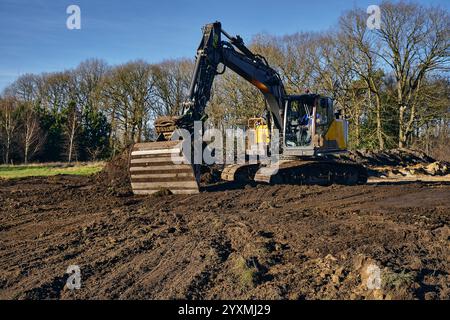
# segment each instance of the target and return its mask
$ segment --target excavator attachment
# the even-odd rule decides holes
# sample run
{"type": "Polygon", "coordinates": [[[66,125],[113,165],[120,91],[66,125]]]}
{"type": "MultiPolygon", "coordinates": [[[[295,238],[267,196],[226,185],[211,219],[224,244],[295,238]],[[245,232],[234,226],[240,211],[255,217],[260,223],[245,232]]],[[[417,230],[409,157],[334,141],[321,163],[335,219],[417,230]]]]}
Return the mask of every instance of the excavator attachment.
{"type": "Polygon", "coordinates": [[[193,165],[189,164],[186,160],[180,141],[156,141],[158,142],[136,143],[133,147],[130,160],[130,176],[133,193],[137,195],[144,195],[151,194],[166,189],[170,190],[174,194],[194,194],[199,192],[198,177],[193,165]]]}

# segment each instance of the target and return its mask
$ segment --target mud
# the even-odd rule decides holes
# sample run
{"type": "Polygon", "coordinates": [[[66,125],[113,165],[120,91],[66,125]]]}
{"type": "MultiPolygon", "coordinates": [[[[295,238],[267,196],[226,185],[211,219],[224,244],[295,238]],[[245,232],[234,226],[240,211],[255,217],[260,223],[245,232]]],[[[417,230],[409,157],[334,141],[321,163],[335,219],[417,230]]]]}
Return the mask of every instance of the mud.
{"type": "Polygon", "coordinates": [[[437,161],[425,153],[419,150],[403,149],[391,149],[389,150],[374,151],[370,150],[356,150],[337,156],[342,159],[348,159],[369,166],[403,166],[417,164],[427,164],[437,161]]]}
{"type": "Polygon", "coordinates": [[[0,181],[0,298],[7,299],[219,299],[249,299],[256,298],[281,299],[450,299],[449,239],[450,185],[442,182],[427,183],[371,184],[360,186],[291,186],[243,185],[219,183],[203,188],[201,194],[133,197],[121,179],[108,172],[114,172],[114,166],[96,177],[59,176],[0,181]],[[81,290],[69,290],[66,285],[68,265],[78,265],[81,269],[81,290]],[[373,282],[374,269],[379,268],[381,277],[380,288],[368,285],[373,282]]]}
{"type": "Polygon", "coordinates": [[[394,149],[390,150],[377,151],[357,150],[353,151],[337,156],[339,159],[363,164],[368,170],[369,176],[380,178],[391,178],[404,180],[405,177],[408,180],[415,180],[415,176],[421,180],[429,180],[429,177],[440,176],[448,176],[442,180],[447,180],[450,176],[450,163],[434,159],[422,151],[406,149],[394,149]]]}
{"type": "Polygon", "coordinates": [[[128,196],[132,194],[129,172],[129,165],[131,148],[127,148],[121,153],[113,158],[111,161],[107,162],[105,166],[101,172],[95,175],[94,179],[95,183],[105,188],[108,195],[128,196]]]}

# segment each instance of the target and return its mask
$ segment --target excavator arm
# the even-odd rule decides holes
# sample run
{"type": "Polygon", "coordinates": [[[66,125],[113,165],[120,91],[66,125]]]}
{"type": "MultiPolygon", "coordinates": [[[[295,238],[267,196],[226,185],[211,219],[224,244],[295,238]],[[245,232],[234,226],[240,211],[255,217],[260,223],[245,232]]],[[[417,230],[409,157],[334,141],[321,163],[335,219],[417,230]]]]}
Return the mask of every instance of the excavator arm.
{"type": "Polygon", "coordinates": [[[190,129],[194,121],[205,120],[205,109],[211,95],[211,90],[215,76],[222,73],[228,68],[235,72],[258,88],[264,95],[268,104],[272,117],[274,123],[274,127],[280,130],[282,125],[282,117],[281,112],[285,91],[281,80],[277,72],[269,66],[266,60],[262,57],[251,52],[244,44],[240,36],[232,37],[223,30],[219,21],[203,27],[203,37],[197,51],[195,66],[189,92],[188,100],[184,103],[182,115],[177,122],[177,127],[190,129]],[[220,73],[217,69],[221,63],[225,67],[220,73]],[[222,40],[222,35],[226,36],[227,40],[222,40]]]}

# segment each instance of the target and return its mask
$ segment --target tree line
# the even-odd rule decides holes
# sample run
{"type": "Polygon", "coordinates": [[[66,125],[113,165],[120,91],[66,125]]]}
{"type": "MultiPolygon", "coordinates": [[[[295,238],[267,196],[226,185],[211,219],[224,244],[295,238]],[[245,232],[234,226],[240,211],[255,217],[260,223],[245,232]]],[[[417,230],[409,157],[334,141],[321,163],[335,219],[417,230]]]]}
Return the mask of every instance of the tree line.
{"type": "MultiPolygon", "coordinates": [[[[308,32],[277,36],[266,34],[256,34],[249,45],[253,51],[264,56],[282,77],[288,94],[302,93],[307,90],[331,96],[336,106],[350,122],[350,148],[381,149],[399,147],[418,148],[442,158],[449,157],[450,113],[449,57],[450,37],[449,14],[445,9],[408,2],[395,3],[386,1],[381,4],[381,29],[371,30],[366,27],[367,14],[364,9],[356,8],[341,15],[338,25],[326,32],[308,32]]],[[[38,161],[57,161],[94,160],[108,158],[133,142],[146,141],[154,138],[153,121],[158,115],[177,115],[180,111],[182,102],[186,99],[193,67],[193,59],[167,60],[153,65],[141,60],[110,67],[103,60],[91,59],[81,63],[76,69],[52,73],[22,75],[4,91],[0,98],[0,149],[3,163],[38,161]]],[[[213,93],[207,109],[209,125],[221,128],[245,124],[248,117],[262,115],[265,104],[262,95],[250,84],[232,72],[226,72],[215,80],[213,93]]]]}
{"type": "Polygon", "coordinates": [[[104,61],[97,59],[88,59],[72,70],[51,73],[22,75],[13,83],[5,89],[0,100],[0,147],[3,163],[13,163],[33,161],[80,161],[106,159],[132,143],[154,138],[152,120],[159,115],[176,114],[182,102],[185,98],[193,62],[186,59],[166,61],[153,65],[140,60],[127,63],[117,66],[108,66],[104,61]]]}

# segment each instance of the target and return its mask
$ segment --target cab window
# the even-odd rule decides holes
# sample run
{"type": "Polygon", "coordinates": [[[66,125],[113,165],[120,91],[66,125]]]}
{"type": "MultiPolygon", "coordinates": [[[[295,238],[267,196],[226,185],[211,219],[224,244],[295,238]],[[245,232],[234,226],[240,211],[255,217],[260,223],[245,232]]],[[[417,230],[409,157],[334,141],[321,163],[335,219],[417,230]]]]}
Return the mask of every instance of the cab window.
{"type": "Polygon", "coordinates": [[[307,146],[311,144],[312,131],[311,131],[313,106],[306,103],[306,101],[296,100],[290,100],[287,106],[286,114],[285,139],[285,143],[287,147],[296,147],[307,146]]]}

